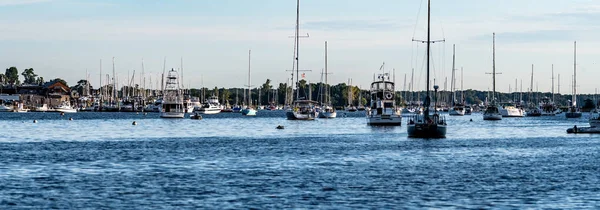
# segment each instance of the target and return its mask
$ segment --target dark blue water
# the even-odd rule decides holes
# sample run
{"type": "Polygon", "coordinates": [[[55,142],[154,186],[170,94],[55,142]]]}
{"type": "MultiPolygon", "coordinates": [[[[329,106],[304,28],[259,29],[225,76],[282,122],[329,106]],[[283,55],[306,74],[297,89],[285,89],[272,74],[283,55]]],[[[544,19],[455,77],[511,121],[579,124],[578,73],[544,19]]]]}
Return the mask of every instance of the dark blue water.
{"type": "Polygon", "coordinates": [[[154,208],[207,208],[212,209],[237,208],[279,209],[284,208],[367,208],[388,209],[413,208],[600,208],[600,135],[566,134],[565,130],[573,125],[586,126],[586,119],[568,120],[563,117],[515,118],[495,122],[483,121],[481,115],[448,118],[450,125],[447,139],[429,140],[407,138],[406,127],[369,127],[359,112],[335,119],[309,122],[286,121],[283,112],[262,111],[257,117],[243,117],[238,114],[224,114],[205,116],[203,120],[178,119],[174,120],[160,119],[156,114],[114,113],[80,113],[61,116],[56,113],[0,113],[0,209],[23,208],[98,208],[121,209],[154,208]],[[285,125],[285,130],[274,129],[278,125],[285,125]],[[139,125],[130,125],[135,120],[139,125]]]}

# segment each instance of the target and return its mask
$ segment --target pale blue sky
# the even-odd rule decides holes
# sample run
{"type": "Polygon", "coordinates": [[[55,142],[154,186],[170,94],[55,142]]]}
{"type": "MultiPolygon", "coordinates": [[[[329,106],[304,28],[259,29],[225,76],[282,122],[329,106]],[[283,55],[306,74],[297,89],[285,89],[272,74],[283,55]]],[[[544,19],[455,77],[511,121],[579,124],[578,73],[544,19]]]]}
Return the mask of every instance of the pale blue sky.
{"type": "MultiPolygon", "coordinates": [[[[0,0],[0,67],[16,66],[21,70],[31,67],[47,80],[59,76],[72,84],[84,77],[87,68],[93,86],[98,86],[99,60],[103,59],[103,73],[112,72],[111,58],[115,57],[119,81],[124,81],[128,72],[141,71],[141,62],[144,58],[148,84],[151,75],[155,87],[157,74],[162,71],[163,57],[167,57],[167,68],[179,68],[180,58],[184,59],[184,82],[186,86],[201,87],[201,80],[207,87],[243,87],[247,81],[247,49],[252,49],[252,84],[261,84],[269,77],[274,83],[285,82],[290,73],[284,70],[292,68],[293,39],[287,37],[294,34],[295,14],[295,0],[17,0],[0,0]]],[[[523,80],[523,90],[529,87],[531,64],[535,64],[535,79],[540,91],[551,91],[551,64],[555,65],[555,74],[561,74],[561,93],[570,93],[570,77],[573,72],[573,41],[578,41],[578,92],[593,93],[597,85],[600,51],[600,27],[596,22],[600,17],[600,1],[584,0],[432,0],[432,39],[446,39],[445,43],[433,44],[434,75],[442,88],[444,77],[449,77],[452,63],[452,43],[457,45],[457,68],[464,67],[465,88],[484,90],[491,88],[491,76],[484,74],[492,69],[492,33],[496,31],[496,68],[502,74],[497,77],[497,90],[507,92],[510,84],[514,90],[515,79],[523,80]]],[[[396,69],[397,87],[402,90],[405,73],[409,78],[411,68],[415,68],[416,89],[424,89],[423,59],[425,46],[411,41],[413,34],[415,39],[425,39],[426,0],[301,0],[301,34],[309,33],[311,38],[301,39],[300,65],[302,69],[313,69],[307,75],[308,80],[318,83],[324,62],[323,41],[329,42],[329,67],[331,83],[337,84],[353,78],[353,84],[366,88],[383,61],[387,70],[396,69]]]]}

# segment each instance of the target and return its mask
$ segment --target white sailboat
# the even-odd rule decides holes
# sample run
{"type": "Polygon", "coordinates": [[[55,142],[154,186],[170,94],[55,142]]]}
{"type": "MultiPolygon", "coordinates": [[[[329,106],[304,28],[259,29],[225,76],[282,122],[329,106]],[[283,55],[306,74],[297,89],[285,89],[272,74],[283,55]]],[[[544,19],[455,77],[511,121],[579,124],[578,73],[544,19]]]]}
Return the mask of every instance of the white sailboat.
{"type": "Polygon", "coordinates": [[[255,116],[257,112],[252,106],[251,93],[251,76],[250,72],[251,70],[250,65],[251,65],[250,61],[251,57],[251,50],[249,50],[248,55],[249,58],[248,61],[248,102],[247,106],[241,111],[242,115],[249,116],[255,116]]]}
{"type": "MultiPolygon", "coordinates": [[[[299,35],[299,12],[300,0],[297,0],[296,26],[294,39],[295,38],[294,64],[296,76],[296,84],[295,82],[296,90],[296,95],[295,100],[292,105],[292,109],[286,112],[286,118],[289,120],[314,120],[316,116],[316,113],[314,109],[316,102],[311,100],[306,100],[306,97],[300,98],[300,94],[299,79],[299,35]]],[[[293,77],[292,75],[292,84],[294,84],[293,77]]]]}
{"type": "Polygon", "coordinates": [[[319,118],[336,118],[337,114],[336,110],[335,110],[331,104],[331,99],[329,93],[330,85],[329,87],[328,80],[328,70],[327,49],[327,40],[325,43],[325,84],[324,93],[325,91],[324,97],[325,101],[321,103],[321,109],[318,115],[319,118]]]}
{"type": "Polygon", "coordinates": [[[457,102],[456,95],[456,90],[455,92],[456,87],[455,70],[456,72],[455,63],[455,45],[453,45],[453,55],[452,74],[451,86],[452,96],[452,100],[453,106],[449,111],[449,115],[454,116],[464,116],[465,114],[465,109],[464,105],[461,99],[461,102],[457,102]]]}
{"type": "Polygon", "coordinates": [[[488,104],[484,112],[483,116],[483,120],[502,120],[502,115],[499,110],[498,106],[496,103],[495,81],[495,74],[496,76],[495,67],[495,33],[493,33],[493,70],[491,74],[492,74],[493,82],[493,92],[492,99],[491,103],[488,104]]]}
{"type": "MultiPolygon", "coordinates": [[[[427,41],[426,39],[427,47],[427,59],[426,96],[424,104],[424,110],[422,114],[415,115],[410,118],[407,124],[407,132],[409,137],[426,138],[444,138],[446,134],[447,124],[444,118],[440,116],[435,107],[431,116],[430,113],[430,107],[431,103],[430,90],[430,45],[432,42],[430,38],[430,21],[431,7],[430,0],[428,0],[428,7],[427,30],[427,41]]],[[[435,93],[434,96],[437,95],[437,90],[439,87],[435,84],[434,89],[435,93]]],[[[434,101],[434,105],[436,105],[437,99],[434,101]]]]}
{"type": "Polygon", "coordinates": [[[572,89],[573,91],[572,100],[572,104],[571,106],[565,114],[566,118],[579,118],[583,115],[582,114],[577,106],[577,100],[576,81],[576,42],[574,42],[574,66],[573,85],[572,89]]]}
{"type": "Polygon", "coordinates": [[[178,73],[173,69],[168,73],[165,88],[163,91],[163,98],[161,107],[160,112],[160,118],[184,118],[185,112],[185,108],[183,104],[183,96],[179,86],[178,73]]]}

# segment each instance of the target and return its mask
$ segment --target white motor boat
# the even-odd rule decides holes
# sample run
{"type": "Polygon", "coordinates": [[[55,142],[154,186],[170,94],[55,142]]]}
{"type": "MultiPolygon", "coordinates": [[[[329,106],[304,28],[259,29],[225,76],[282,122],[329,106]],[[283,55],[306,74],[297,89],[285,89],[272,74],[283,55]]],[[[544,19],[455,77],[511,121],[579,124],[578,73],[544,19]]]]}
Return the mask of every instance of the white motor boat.
{"type": "Polygon", "coordinates": [[[193,112],[199,114],[217,114],[221,112],[222,108],[218,100],[218,97],[214,96],[212,96],[207,99],[206,103],[202,104],[203,105],[194,107],[193,112]]]}
{"type": "Polygon", "coordinates": [[[177,80],[178,74],[173,68],[168,74],[166,84],[164,96],[162,101],[162,105],[160,111],[160,118],[184,118],[185,112],[185,108],[183,104],[183,96],[180,89],[178,79],[177,80]]]}
{"type": "Polygon", "coordinates": [[[320,112],[319,110],[318,118],[336,118],[337,114],[336,110],[332,107],[328,105],[324,105],[326,106],[322,106],[320,112]]]}
{"type": "Polygon", "coordinates": [[[24,108],[24,107],[23,103],[18,103],[17,109],[14,110],[14,112],[23,113],[25,113],[29,111],[29,109],[24,108]]]}
{"type": "Polygon", "coordinates": [[[465,114],[465,109],[463,105],[461,104],[456,104],[456,105],[452,107],[449,111],[449,115],[454,116],[464,116],[465,114]]]}
{"type": "Polygon", "coordinates": [[[34,109],[34,111],[39,112],[45,112],[49,111],[49,109],[47,105],[48,104],[43,104],[40,106],[36,106],[34,109]]]}
{"type": "Polygon", "coordinates": [[[55,111],[65,113],[76,113],[77,111],[77,109],[76,109],[70,105],[70,103],[66,101],[64,101],[58,106],[54,108],[55,111]]]}
{"type": "Polygon", "coordinates": [[[0,112],[12,112],[14,108],[12,107],[14,106],[10,105],[0,104],[0,112]]]}
{"type": "Polygon", "coordinates": [[[402,120],[402,116],[397,113],[395,104],[394,83],[390,81],[389,74],[385,73],[379,75],[376,81],[372,82],[371,87],[371,101],[370,105],[371,109],[366,116],[368,125],[401,125],[402,120]]]}
{"type": "Polygon", "coordinates": [[[522,109],[518,108],[512,104],[508,103],[498,107],[499,110],[502,115],[502,117],[522,117],[526,114],[525,113],[522,109]]]}

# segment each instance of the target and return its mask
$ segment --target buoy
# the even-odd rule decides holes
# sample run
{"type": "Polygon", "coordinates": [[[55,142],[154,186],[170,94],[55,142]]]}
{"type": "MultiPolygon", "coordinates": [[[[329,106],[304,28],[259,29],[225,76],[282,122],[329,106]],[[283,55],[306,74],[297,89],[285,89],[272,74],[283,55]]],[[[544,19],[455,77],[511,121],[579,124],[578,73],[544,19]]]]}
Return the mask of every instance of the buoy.
{"type": "Polygon", "coordinates": [[[147,115],[147,113],[144,113],[144,115],[147,115]]]}
{"type": "Polygon", "coordinates": [[[471,122],[474,120],[470,119],[471,122]]]}
{"type": "Polygon", "coordinates": [[[139,115],[139,112],[136,112],[136,115],[139,115]]]}
{"type": "Polygon", "coordinates": [[[37,123],[37,120],[33,120],[33,123],[37,123]]]}
{"type": "Polygon", "coordinates": [[[284,129],[284,126],[280,125],[279,125],[275,128],[280,129],[284,129]]]}
{"type": "Polygon", "coordinates": [[[63,116],[64,116],[64,112],[61,112],[60,115],[63,116]]]}
{"type": "Polygon", "coordinates": [[[137,123],[138,122],[134,121],[133,120],[132,125],[137,125],[137,123]]]}
{"type": "Polygon", "coordinates": [[[71,121],[74,119],[71,117],[68,119],[71,121]]]}

